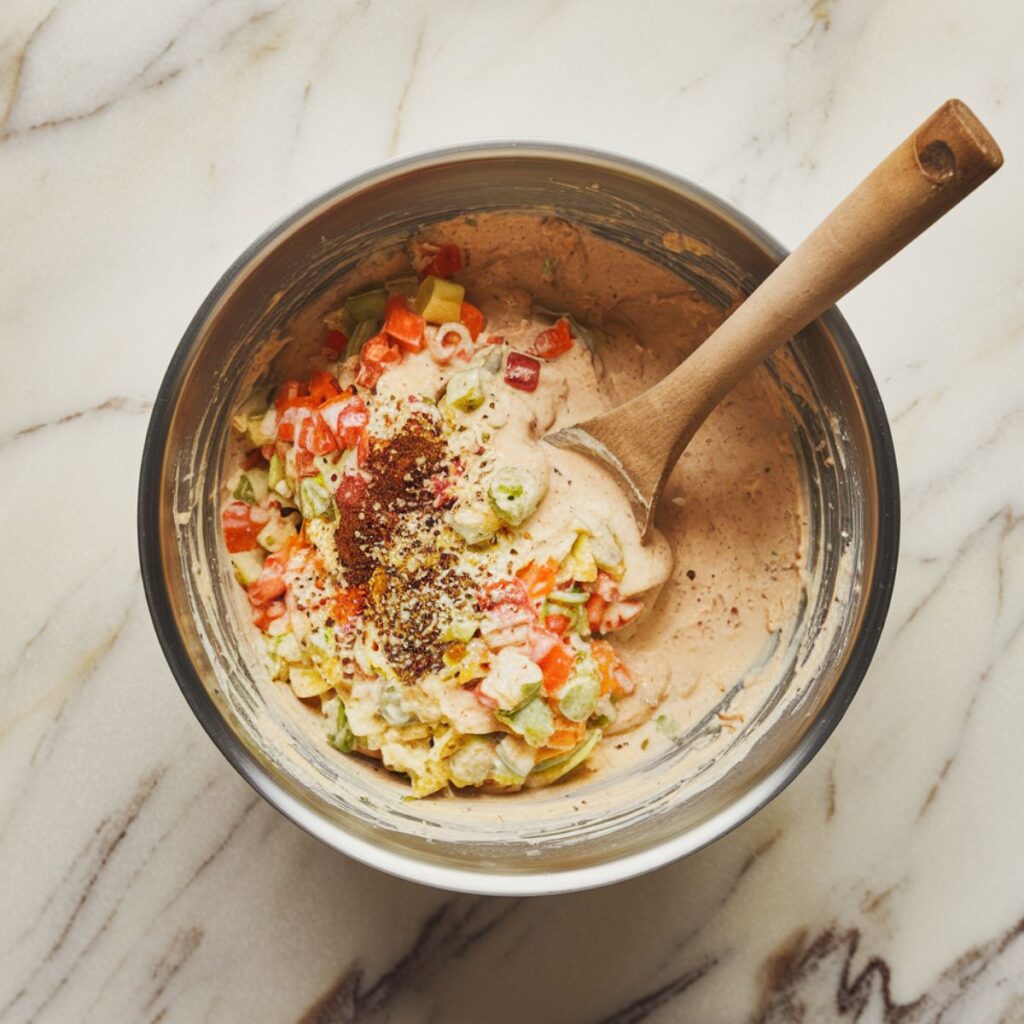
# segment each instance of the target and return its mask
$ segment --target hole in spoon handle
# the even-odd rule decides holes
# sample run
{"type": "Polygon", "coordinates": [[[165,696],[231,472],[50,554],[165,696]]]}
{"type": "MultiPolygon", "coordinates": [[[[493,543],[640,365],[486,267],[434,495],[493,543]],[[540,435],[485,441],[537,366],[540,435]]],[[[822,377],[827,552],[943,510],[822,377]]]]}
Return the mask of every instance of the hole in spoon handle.
{"type": "Polygon", "coordinates": [[[998,145],[983,124],[961,100],[950,99],[916,130],[913,137],[913,146],[918,168],[922,176],[934,187],[954,190],[960,198],[973,190],[1001,166],[1003,158],[998,145]]]}

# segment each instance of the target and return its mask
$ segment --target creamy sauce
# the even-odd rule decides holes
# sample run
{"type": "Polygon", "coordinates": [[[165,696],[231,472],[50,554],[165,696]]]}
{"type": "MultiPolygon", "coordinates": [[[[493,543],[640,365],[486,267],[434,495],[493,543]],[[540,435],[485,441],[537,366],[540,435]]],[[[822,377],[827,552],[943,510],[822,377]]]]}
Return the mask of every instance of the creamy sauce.
{"type": "MultiPolygon", "coordinates": [[[[537,391],[529,395],[498,385],[496,408],[478,410],[474,419],[499,421],[489,443],[496,456],[529,468],[547,481],[547,496],[528,524],[529,542],[541,554],[573,516],[607,520],[625,552],[626,573],[620,587],[623,596],[646,594],[645,614],[611,640],[642,681],[584,770],[617,773],[658,752],[719,706],[725,693],[744,681],[729,707],[720,709],[723,728],[736,729],[766,697],[765,686],[781,653],[780,638],[792,630],[804,588],[805,505],[789,422],[766,371],[754,372],[714,411],[689,446],[664,491],[652,540],[642,546],[626,496],[599,466],[580,454],[542,444],[541,436],[612,407],[655,382],[698,345],[725,316],[672,273],[643,257],[579,231],[562,220],[494,213],[435,225],[413,240],[458,243],[469,256],[458,279],[488,318],[487,329],[523,349],[542,327],[535,305],[568,312],[599,335],[594,356],[580,346],[544,367],[537,391]]],[[[441,390],[446,373],[426,358],[409,360],[384,375],[377,390],[397,396],[441,390]]],[[[401,253],[369,259],[356,282],[346,282],[345,291],[409,269],[401,253]]],[[[312,337],[329,300],[296,323],[293,338],[312,337]]],[[[309,363],[301,344],[294,344],[274,368],[303,366],[309,363]]]]}
{"type": "MultiPolygon", "coordinates": [[[[746,685],[722,716],[725,729],[738,728],[767,695],[757,682],[771,677],[775,659],[783,656],[779,637],[792,629],[805,584],[803,572],[806,512],[790,426],[769,375],[760,368],[726,398],[698,431],[667,484],[656,518],[657,531],[648,548],[641,548],[629,504],[616,481],[584,455],[543,445],[544,456],[552,466],[550,493],[529,528],[538,535],[570,509],[597,509],[610,520],[627,556],[623,595],[645,591],[666,580],[652,606],[637,623],[611,638],[628,663],[648,680],[623,706],[619,720],[588,763],[592,770],[618,771],[656,753],[714,709],[727,691],[746,676],[746,685]]],[[[539,436],[609,409],[654,383],[697,346],[725,316],[670,272],[634,253],[599,240],[563,221],[496,213],[434,226],[422,235],[428,241],[459,243],[471,256],[459,279],[493,322],[491,328],[515,339],[517,324],[527,333],[536,328],[529,320],[534,303],[571,314],[584,325],[600,330],[593,372],[588,372],[589,354],[578,348],[560,360],[571,383],[564,395],[554,379],[532,433],[539,436]]],[[[499,439],[496,445],[518,445],[525,439],[499,439]]]]}

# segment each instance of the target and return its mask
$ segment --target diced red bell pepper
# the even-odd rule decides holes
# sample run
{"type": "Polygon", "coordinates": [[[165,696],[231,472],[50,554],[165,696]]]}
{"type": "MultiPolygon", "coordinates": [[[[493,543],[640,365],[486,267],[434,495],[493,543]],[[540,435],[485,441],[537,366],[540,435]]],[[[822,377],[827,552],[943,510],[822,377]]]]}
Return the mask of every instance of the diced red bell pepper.
{"type": "Polygon", "coordinates": [[[424,335],[425,321],[422,316],[409,309],[405,296],[397,295],[388,299],[383,330],[387,335],[408,351],[417,352],[422,350],[426,343],[424,335]]]}
{"type": "Polygon", "coordinates": [[[573,340],[568,323],[565,319],[559,319],[554,326],[540,333],[535,340],[533,346],[534,353],[546,359],[552,359],[568,351],[572,346],[573,340]]]}
{"type": "Polygon", "coordinates": [[[255,625],[262,630],[267,630],[272,622],[276,619],[282,617],[286,612],[286,604],[282,601],[273,601],[268,604],[254,607],[252,615],[252,620],[255,625]]]}
{"type": "Polygon", "coordinates": [[[265,605],[283,595],[288,587],[282,575],[268,575],[264,574],[247,588],[247,593],[252,606],[265,605]]]}
{"type": "Polygon", "coordinates": [[[324,349],[329,349],[333,354],[333,358],[337,359],[346,350],[349,338],[342,331],[335,329],[328,329],[324,339],[324,349]]]}
{"type": "Polygon", "coordinates": [[[336,498],[339,505],[344,508],[355,508],[362,504],[368,489],[367,480],[359,473],[350,471],[343,475],[336,491],[336,498]]]}
{"type": "Polygon", "coordinates": [[[226,546],[229,552],[236,553],[250,550],[257,546],[257,538],[266,520],[260,521],[252,516],[253,510],[246,502],[236,501],[228,505],[222,512],[221,517],[226,546]]]}
{"type": "Polygon", "coordinates": [[[460,312],[460,322],[467,328],[473,341],[476,341],[485,324],[485,318],[481,310],[469,303],[462,302],[460,312]]]}
{"type": "Polygon", "coordinates": [[[301,429],[302,423],[314,412],[316,404],[310,397],[294,397],[277,401],[277,437],[282,440],[289,441],[295,441],[301,429]]]}
{"type": "Polygon", "coordinates": [[[339,446],[344,449],[352,448],[356,446],[362,433],[369,421],[369,413],[366,405],[360,397],[340,396],[322,405],[318,411],[337,439],[339,446]]]}
{"type": "Polygon", "coordinates": [[[598,572],[597,578],[592,590],[599,595],[609,604],[619,600],[620,594],[617,583],[611,575],[602,570],[598,572]]]}
{"type": "Polygon", "coordinates": [[[460,248],[453,244],[443,244],[432,255],[429,261],[420,272],[421,280],[428,276],[434,276],[442,278],[450,277],[459,271],[462,266],[462,254],[460,248]]]}
{"type": "Polygon", "coordinates": [[[341,388],[333,375],[325,371],[314,371],[310,378],[309,385],[309,395],[318,406],[341,394],[341,388]]]}
{"type": "Polygon", "coordinates": [[[540,663],[543,676],[543,685],[546,692],[551,693],[559,689],[567,680],[571,673],[574,662],[574,657],[571,651],[562,643],[557,643],[540,663]]]}
{"type": "Polygon", "coordinates": [[[524,583],[530,598],[535,600],[544,597],[554,589],[558,567],[558,563],[552,559],[542,563],[532,562],[520,571],[517,575],[524,583]]]}
{"type": "Polygon", "coordinates": [[[377,364],[370,364],[362,361],[355,379],[356,384],[368,390],[374,388],[382,375],[384,371],[383,367],[377,364]]]}
{"type": "Polygon", "coordinates": [[[549,614],[545,619],[545,624],[547,629],[561,636],[565,634],[571,623],[569,616],[560,613],[549,614]]]}
{"type": "Polygon", "coordinates": [[[401,349],[389,340],[385,334],[378,334],[368,340],[365,344],[360,356],[360,369],[355,382],[364,387],[373,388],[387,367],[401,362],[402,356],[401,349]]]}
{"type": "Polygon", "coordinates": [[[298,435],[298,447],[316,455],[324,455],[338,449],[338,443],[335,435],[319,413],[314,410],[301,424],[298,435]]]}
{"type": "Polygon", "coordinates": [[[608,603],[599,593],[593,593],[588,600],[586,604],[586,609],[589,625],[592,632],[599,632],[608,603]]]}
{"type": "Polygon", "coordinates": [[[623,628],[643,611],[643,602],[619,600],[608,605],[601,622],[601,631],[605,633],[613,632],[623,628]]]}
{"type": "Polygon", "coordinates": [[[507,358],[504,379],[509,386],[527,392],[534,392],[538,385],[541,366],[539,360],[527,355],[516,352],[510,352],[507,358]]]}

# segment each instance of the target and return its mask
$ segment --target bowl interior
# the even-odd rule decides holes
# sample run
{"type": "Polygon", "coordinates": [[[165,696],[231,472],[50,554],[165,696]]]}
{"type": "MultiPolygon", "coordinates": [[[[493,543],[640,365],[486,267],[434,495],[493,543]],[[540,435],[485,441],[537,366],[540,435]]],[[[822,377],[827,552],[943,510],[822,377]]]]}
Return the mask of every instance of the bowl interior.
{"type": "Polygon", "coordinates": [[[399,874],[453,888],[502,892],[567,890],[626,876],[697,848],[743,820],[782,787],[822,743],[847,705],[870,658],[886,610],[895,562],[896,497],[891,445],[876,389],[849,330],[834,311],[807,330],[768,366],[787,408],[805,487],[808,527],[805,602],[761,708],[735,731],[710,714],[666,752],[623,776],[589,778],[519,798],[476,796],[413,801],[398,781],[329,749],[302,723],[307,711],[266,678],[219,537],[217,510],[230,413],[274,350],[274,339],[325,297],[357,282],[368,255],[397,245],[426,224],[477,211],[515,210],[558,216],[660,263],[724,309],[736,286],[747,292],[778,263],[779,248],[740,216],[700,190],[659,172],[605,155],[534,147],[485,148],[417,159],[366,176],[317,201],[260,240],[230,269],[197,315],[172,363],[156,406],[143,468],[139,533],[147,591],[161,641],[186,696],[214,740],[254,785],[299,824],[338,848],[399,874]],[[666,247],[666,232],[686,242],[666,247]]]}

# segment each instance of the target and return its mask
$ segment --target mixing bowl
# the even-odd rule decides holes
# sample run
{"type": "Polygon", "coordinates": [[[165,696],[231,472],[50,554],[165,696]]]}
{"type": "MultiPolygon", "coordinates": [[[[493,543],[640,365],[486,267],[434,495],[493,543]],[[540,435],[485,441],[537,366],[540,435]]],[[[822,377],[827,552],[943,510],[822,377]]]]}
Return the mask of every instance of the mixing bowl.
{"type": "Polygon", "coordinates": [[[168,368],[153,411],[143,457],[139,499],[139,543],[146,596],[165,656],[192,710],[228,760],[261,795],[302,828],[341,852],[399,876],[452,890],[502,894],[538,894],[583,889],[634,876],[699,849],[730,830],[768,802],[808,763],[838,722],[864,676],[882,628],[894,579],[899,527],[897,476],[888,424],[875,384],[852,332],[833,308],[767,365],[788,412],[804,485],[807,523],[805,596],[779,669],[757,711],[738,728],[710,713],[665,751],[622,775],[591,775],[521,797],[468,795],[412,800],[400,779],[331,750],[303,726],[303,706],[265,676],[220,537],[218,510],[230,416],[272,344],[302,313],[353,278],[366,254],[399,243],[424,225],[465,213],[508,210],[558,216],[666,266],[710,303],[726,307],[735,288],[749,292],[786,254],[776,242],[729,205],[679,177],[617,155],[565,146],[510,143],[461,147],[403,159],[364,174],[308,204],[257,240],[226,272],[194,317],[168,368]]]}

